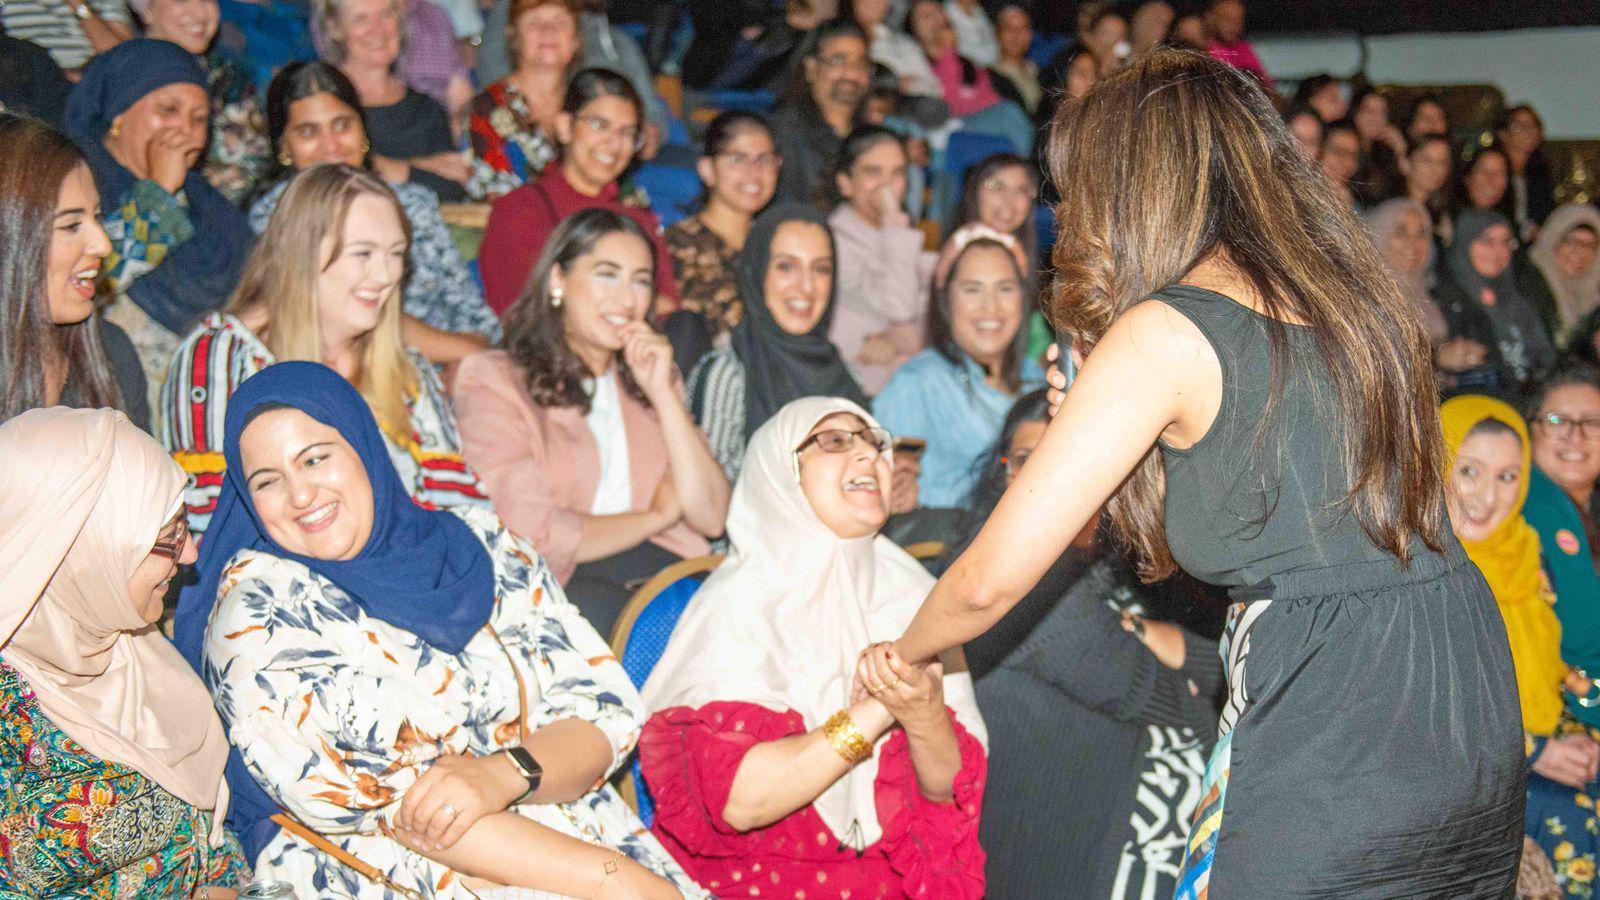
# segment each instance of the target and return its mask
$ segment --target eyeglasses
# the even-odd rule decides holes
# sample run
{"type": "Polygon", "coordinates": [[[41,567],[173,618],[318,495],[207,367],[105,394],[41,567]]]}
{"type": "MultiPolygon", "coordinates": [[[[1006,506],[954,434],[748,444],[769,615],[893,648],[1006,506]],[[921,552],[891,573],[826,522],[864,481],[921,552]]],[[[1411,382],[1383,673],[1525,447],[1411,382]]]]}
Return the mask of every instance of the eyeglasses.
{"type": "Polygon", "coordinates": [[[180,558],[190,536],[184,512],[180,511],[175,518],[164,527],[150,551],[150,555],[176,561],[180,558]]]}
{"type": "Polygon", "coordinates": [[[825,68],[834,70],[847,69],[866,71],[870,69],[870,60],[864,57],[857,57],[840,54],[833,54],[819,59],[820,64],[825,68]]]}
{"type": "Polygon", "coordinates": [[[1002,455],[1000,458],[1008,477],[1015,478],[1031,456],[1031,450],[1018,453],[1002,455]]]}
{"type": "Polygon", "coordinates": [[[858,439],[880,453],[888,450],[892,445],[892,435],[886,428],[871,426],[859,430],[835,429],[826,429],[810,436],[794,451],[797,456],[814,444],[827,453],[845,453],[853,450],[858,439]]]}
{"type": "Polygon", "coordinates": [[[633,147],[636,151],[642,147],[642,141],[639,129],[635,126],[617,126],[603,116],[592,115],[579,117],[577,121],[584,129],[591,133],[608,135],[616,137],[633,147]]]}
{"type": "Polygon", "coordinates": [[[1553,412],[1537,416],[1534,421],[1548,437],[1559,439],[1564,439],[1572,435],[1575,428],[1583,440],[1588,441],[1600,440],[1600,417],[1580,419],[1553,412]]]}
{"type": "Polygon", "coordinates": [[[718,154],[717,158],[724,160],[731,166],[738,169],[758,168],[763,169],[776,169],[781,163],[781,157],[774,153],[751,154],[740,152],[718,154]]]}

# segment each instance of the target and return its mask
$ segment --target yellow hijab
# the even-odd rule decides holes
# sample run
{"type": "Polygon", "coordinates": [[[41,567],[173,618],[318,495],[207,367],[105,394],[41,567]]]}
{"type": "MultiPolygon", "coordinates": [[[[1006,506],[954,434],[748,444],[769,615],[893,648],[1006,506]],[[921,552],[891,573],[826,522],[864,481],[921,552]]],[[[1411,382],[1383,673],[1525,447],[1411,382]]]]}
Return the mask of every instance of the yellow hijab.
{"type": "Polygon", "coordinates": [[[1567,669],[1560,656],[1560,624],[1553,609],[1554,597],[1542,572],[1539,537],[1521,513],[1527,497],[1530,472],[1529,435],[1526,423],[1512,407],[1501,401],[1478,395],[1462,395],[1446,401],[1441,408],[1441,421],[1454,472],[1456,458],[1468,433],[1482,421],[1492,419],[1510,427],[1517,435],[1523,451],[1517,498],[1512,511],[1485,540],[1460,542],[1485,577],[1504,619],[1514,663],[1525,728],[1534,734],[1548,735],[1554,730],[1563,708],[1560,686],[1567,669]]]}

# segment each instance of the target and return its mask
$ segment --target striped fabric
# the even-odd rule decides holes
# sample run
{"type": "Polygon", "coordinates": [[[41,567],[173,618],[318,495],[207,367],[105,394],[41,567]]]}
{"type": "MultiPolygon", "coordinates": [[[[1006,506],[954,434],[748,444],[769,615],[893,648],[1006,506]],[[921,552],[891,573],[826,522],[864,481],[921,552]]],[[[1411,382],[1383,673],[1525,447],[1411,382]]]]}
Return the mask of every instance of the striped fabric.
{"type": "MultiPolygon", "coordinates": [[[[192,532],[203,533],[215,508],[225,469],[222,447],[227,400],[241,383],[275,361],[270,351],[239,319],[224,313],[212,313],[178,346],[161,390],[155,424],[157,437],[191,476],[185,500],[192,532]]],[[[432,507],[475,506],[489,508],[489,501],[475,474],[461,459],[455,417],[435,370],[421,355],[409,351],[419,386],[418,395],[409,401],[411,433],[407,435],[386,434],[391,460],[416,501],[432,507]]]]}
{"type": "MultiPolygon", "coordinates": [[[[82,68],[94,54],[94,49],[83,32],[71,7],[62,0],[3,0],[0,4],[0,22],[9,36],[33,42],[47,49],[58,65],[65,69],[82,68]]],[[[130,19],[124,0],[88,0],[91,7],[104,21],[125,23],[130,19]]]]}
{"type": "Polygon", "coordinates": [[[736,482],[741,469],[746,447],[746,376],[741,360],[731,348],[722,348],[706,355],[694,368],[689,377],[686,388],[695,421],[707,436],[713,456],[723,468],[730,483],[736,482]]]}

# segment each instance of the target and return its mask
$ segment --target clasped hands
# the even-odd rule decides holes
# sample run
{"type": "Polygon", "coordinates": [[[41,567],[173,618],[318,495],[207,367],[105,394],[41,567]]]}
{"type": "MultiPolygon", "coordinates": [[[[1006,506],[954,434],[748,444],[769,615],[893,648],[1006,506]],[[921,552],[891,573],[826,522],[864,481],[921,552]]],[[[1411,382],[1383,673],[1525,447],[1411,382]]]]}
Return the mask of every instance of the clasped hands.
{"type": "Polygon", "coordinates": [[[852,684],[851,703],[857,703],[869,698],[877,700],[901,726],[912,732],[945,716],[942,665],[936,660],[923,664],[913,664],[900,655],[893,642],[879,642],[869,646],[859,655],[852,684]]]}

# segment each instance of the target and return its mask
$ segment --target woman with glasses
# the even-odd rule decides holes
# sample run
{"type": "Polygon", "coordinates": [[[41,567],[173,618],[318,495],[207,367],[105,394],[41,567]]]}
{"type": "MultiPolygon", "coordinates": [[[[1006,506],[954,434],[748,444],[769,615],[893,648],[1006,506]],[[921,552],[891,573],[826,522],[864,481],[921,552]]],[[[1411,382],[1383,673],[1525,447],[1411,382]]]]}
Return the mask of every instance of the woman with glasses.
{"type": "Polygon", "coordinates": [[[655,292],[650,311],[662,316],[676,308],[678,295],[668,251],[660,236],[659,221],[646,203],[633,196],[623,197],[618,181],[641,147],[642,100],[625,78],[608,70],[591,68],[579,71],[569,80],[560,115],[555,119],[555,132],[562,149],[559,164],[546,166],[538,178],[495,200],[479,252],[479,265],[488,305],[503,318],[522,294],[534,264],[556,227],[570,214],[588,208],[606,209],[634,220],[649,237],[655,257],[655,292]]]}
{"type": "Polygon", "coordinates": [[[979,898],[986,892],[977,826],[986,778],[986,734],[959,649],[923,670],[894,661],[874,675],[867,694],[851,697],[849,675],[858,642],[898,632],[934,583],[918,563],[878,532],[888,517],[887,491],[892,465],[891,437],[861,406],[840,398],[808,397],[786,405],[753,435],[730,509],[728,532],[735,551],[697,590],[642,692],[651,716],[639,741],[643,773],[657,805],[652,831],[697,882],[718,896],[775,896],[979,898]]]}
{"type": "Polygon", "coordinates": [[[1026,355],[1025,316],[1032,306],[1022,247],[1011,237],[977,224],[958,230],[947,243],[945,256],[952,259],[945,282],[934,291],[927,318],[928,347],[902,365],[874,401],[874,411],[896,434],[928,441],[920,460],[919,505],[934,508],[960,507],[979,475],[983,451],[993,443],[1008,409],[1020,393],[1043,385],[1043,373],[1037,362],[1026,355]]]}
{"type": "MultiPolygon", "coordinates": [[[[782,161],[777,153],[773,134],[766,120],[752,113],[729,111],[721,114],[708,125],[704,141],[704,152],[696,167],[704,186],[698,211],[668,228],[664,237],[675,262],[677,284],[683,310],[703,320],[705,339],[719,346],[727,344],[725,335],[741,320],[742,310],[733,263],[735,256],[742,250],[755,217],[773,198],[782,161]]],[[[689,372],[699,355],[690,360],[680,357],[680,367],[689,372]]]]}
{"type": "Polygon", "coordinates": [[[1445,318],[1452,338],[1465,337],[1486,347],[1486,358],[1479,366],[1455,373],[1456,387],[1483,391],[1518,391],[1548,370],[1555,361],[1555,352],[1540,316],[1518,288],[1512,263],[1516,242],[1510,221],[1495,211],[1470,209],[1456,219],[1455,240],[1445,255],[1446,264],[1434,297],[1445,318]]]}
{"type": "Polygon", "coordinates": [[[632,219],[607,209],[587,209],[565,218],[545,245],[525,292],[508,313],[500,349],[474,354],[462,363],[454,388],[466,461],[481,475],[502,521],[538,549],[572,600],[601,633],[608,633],[634,589],[669,563],[709,552],[708,539],[723,534],[729,485],[687,408],[669,343],[645,322],[657,280],[650,236],[632,219]]]}
{"type": "Polygon", "coordinates": [[[1568,203],[1557,208],[1549,216],[1529,251],[1528,258],[1533,265],[1524,269],[1533,281],[1543,281],[1536,287],[1549,295],[1549,306],[1556,324],[1558,343],[1564,346],[1590,313],[1600,307],[1600,210],[1588,203],[1568,203]]]}
{"type": "Polygon", "coordinates": [[[1555,177],[1543,144],[1544,132],[1542,120],[1531,104],[1522,103],[1507,109],[1496,126],[1495,134],[1498,144],[1504,148],[1509,165],[1509,198],[1520,241],[1525,244],[1531,243],[1545,220],[1555,208],[1555,177]]]}

